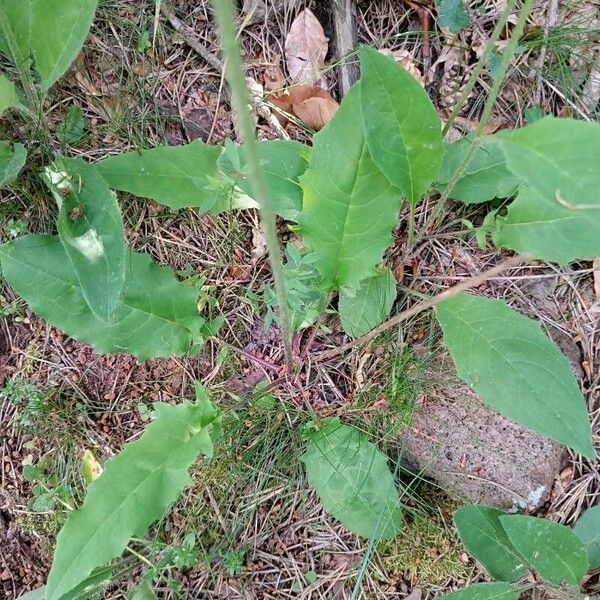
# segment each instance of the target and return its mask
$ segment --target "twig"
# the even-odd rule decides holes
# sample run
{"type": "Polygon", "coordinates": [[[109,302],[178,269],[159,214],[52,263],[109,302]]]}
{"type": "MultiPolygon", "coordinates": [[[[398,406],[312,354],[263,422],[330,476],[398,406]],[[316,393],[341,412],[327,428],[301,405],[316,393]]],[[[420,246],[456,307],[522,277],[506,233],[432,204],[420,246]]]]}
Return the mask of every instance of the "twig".
{"type": "Polygon", "coordinates": [[[198,39],[194,32],[186,24],[182,22],[166,4],[162,3],[160,9],[163,14],[186,43],[189,46],[207,63],[220,73],[224,70],[223,62],[206,48],[198,39]]]}
{"type": "Polygon", "coordinates": [[[294,365],[291,344],[291,331],[284,276],[282,255],[277,236],[275,217],[265,181],[257,146],[254,127],[249,107],[249,94],[245,83],[242,59],[235,33],[232,0],[213,0],[212,4],[219,29],[223,52],[227,62],[226,75],[230,86],[232,99],[238,118],[244,141],[243,147],[249,171],[249,180],[254,196],[259,203],[262,225],[265,236],[279,307],[278,319],[282,334],[287,366],[290,374],[294,373],[294,365]]]}
{"type": "Polygon", "coordinates": [[[346,351],[369,342],[385,331],[414,316],[437,305],[461,292],[469,290],[478,286],[508,269],[518,266],[528,259],[523,255],[516,255],[489,269],[480,274],[460,283],[429,299],[399,313],[370,332],[339,347],[320,353],[314,358],[312,362],[321,362],[343,353],[346,351]]]}
{"type": "Polygon", "coordinates": [[[339,80],[338,84],[339,88],[340,97],[345,96],[349,90],[359,78],[359,71],[354,52],[357,41],[356,18],[357,7],[356,6],[356,0],[330,0],[334,38],[334,43],[336,55],[338,60],[339,80]]]}

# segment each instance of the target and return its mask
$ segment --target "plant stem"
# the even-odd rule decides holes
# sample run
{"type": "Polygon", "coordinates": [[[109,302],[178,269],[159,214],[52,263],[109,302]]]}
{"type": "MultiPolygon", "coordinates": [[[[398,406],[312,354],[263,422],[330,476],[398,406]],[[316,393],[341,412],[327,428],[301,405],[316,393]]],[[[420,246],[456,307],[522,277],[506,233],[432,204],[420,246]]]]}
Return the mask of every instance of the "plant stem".
{"type": "MultiPolygon", "coordinates": [[[[525,0],[509,42],[503,53],[500,66],[485,103],[481,117],[475,133],[475,138],[464,155],[463,159],[447,184],[432,214],[430,221],[434,227],[445,210],[445,205],[454,187],[465,171],[481,142],[481,138],[490,117],[509,65],[519,40],[523,33],[527,18],[531,10],[534,0],[525,0]]],[[[431,228],[425,227],[425,232],[431,228]]]]}
{"type": "Polygon", "coordinates": [[[516,4],[516,0],[508,0],[507,4],[502,12],[488,41],[481,56],[475,66],[459,98],[455,104],[449,117],[443,129],[443,137],[448,132],[473,89],[486,64],[489,55],[499,38],[502,31],[506,24],[508,17],[513,10],[516,4]]]}
{"type": "Polygon", "coordinates": [[[232,102],[238,116],[240,130],[242,134],[244,151],[249,170],[249,180],[256,199],[260,207],[261,219],[267,245],[279,307],[279,321],[282,334],[288,372],[293,373],[293,360],[291,342],[291,331],[284,277],[282,257],[276,231],[276,222],[260,162],[253,123],[249,108],[250,100],[245,82],[243,64],[236,36],[232,0],[213,0],[212,3],[220,34],[223,53],[226,60],[226,74],[231,90],[232,102]]]}
{"type": "Polygon", "coordinates": [[[371,341],[383,332],[416,315],[435,306],[459,293],[476,287],[506,270],[519,265],[528,259],[523,255],[516,255],[485,271],[480,274],[460,283],[429,299],[399,313],[370,332],[343,345],[321,353],[313,358],[313,362],[320,362],[338,355],[348,350],[371,341]]]}

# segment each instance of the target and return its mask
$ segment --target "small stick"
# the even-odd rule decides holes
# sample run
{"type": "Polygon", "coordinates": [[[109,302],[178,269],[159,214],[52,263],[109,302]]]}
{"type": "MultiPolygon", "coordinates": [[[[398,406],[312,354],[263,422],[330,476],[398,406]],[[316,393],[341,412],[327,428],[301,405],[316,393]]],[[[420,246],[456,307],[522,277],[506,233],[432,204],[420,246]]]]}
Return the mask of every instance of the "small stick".
{"type": "Polygon", "coordinates": [[[169,21],[173,27],[190,47],[207,63],[220,73],[222,72],[224,67],[223,62],[206,48],[198,39],[194,32],[186,24],[182,22],[166,4],[162,3],[160,9],[163,14],[169,21]]]}
{"type": "Polygon", "coordinates": [[[314,358],[312,362],[321,362],[343,353],[348,350],[364,344],[374,339],[383,332],[420,313],[431,308],[463,291],[469,290],[500,274],[504,271],[519,265],[526,261],[527,257],[523,255],[516,255],[474,277],[460,283],[429,299],[399,313],[370,332],[343,345],[320,353],[314,358]]]}
{"type": "Polygon", "coordinates": [[[356,0],[330,0],[331,8],[335,50],[338,62],[339,76],[339,92],[341,97],[345,96],[354,83],[359,79],[359,70],[355,60],[355,50],[357,42],[356,13],[357,11],[356,0]]]}

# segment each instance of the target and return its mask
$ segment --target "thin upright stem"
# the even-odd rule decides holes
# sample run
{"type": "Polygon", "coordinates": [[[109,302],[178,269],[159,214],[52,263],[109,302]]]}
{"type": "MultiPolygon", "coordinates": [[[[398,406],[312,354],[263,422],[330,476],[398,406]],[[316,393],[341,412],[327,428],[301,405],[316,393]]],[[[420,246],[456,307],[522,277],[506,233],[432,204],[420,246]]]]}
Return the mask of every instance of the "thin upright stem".
{"type": "Polygon", "coordinates": [[[255,136],[255,129],[249,107],[250,99],[246,85],[242,60],[236,36],[232,0],[213,0],[212,2],[221,38],[221,43],[226,64],[226,75],[230,86],[233,106],[237,114],[240,131],[243,137],[243,146],[249,172],[249,181],[256,199],[260,207],[262,225],[267,245],[279,307],[279,323],[281,328],[288,371],[293,372],[293,362],[291,340],[291,331],[284,277],[282,255],[277,237],[275,217],[263,174],[255,136]]]}
{"type": "Polygon", "coordinates": [[[474,154],[481,143],[481,139],[489,120],[508,68],[518,42],[521,37],[534,0],[525,0],[509,42],[502,55],[501,63],[485,103],[481,117],[475,133],[475,138],[468,148],[463,159],[447,184],[434,210],[430,221],[435,225],[437,221],[445,211],[445,205],[454,187],[465,171],[472,159],[474,154]]]}
{"type": "Polygon", "coordinates": [[[450,129],[468,98],[487,63],[490,54],[499,38],[501,33],[505,26],[509,16],[514,9],[516,4],[516,0],[508,0],[504,9],[499,17],[494,29],[485,47],[468,80],[452,110],[443,129],[443,136],[445,136],[450,129]]]}

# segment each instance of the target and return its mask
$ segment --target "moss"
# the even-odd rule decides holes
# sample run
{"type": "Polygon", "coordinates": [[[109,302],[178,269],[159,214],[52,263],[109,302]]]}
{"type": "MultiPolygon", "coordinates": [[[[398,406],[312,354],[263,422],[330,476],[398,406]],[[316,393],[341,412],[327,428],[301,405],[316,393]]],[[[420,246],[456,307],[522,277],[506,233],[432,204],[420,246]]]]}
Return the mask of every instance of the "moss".
{"type": "Polygon", "coordinates": [[[467,566],[461,558],[462,547],[450,525],[445,522],[441,515],[429,515],[418,511],[407,517],[401,533],[394,539],[381,543],[378,548],[378,553],[380,562],[389,575],[401,576],[415,585],[429,586],[442,584],[450,579],[465,579],[468,574],[467,566]]]}

